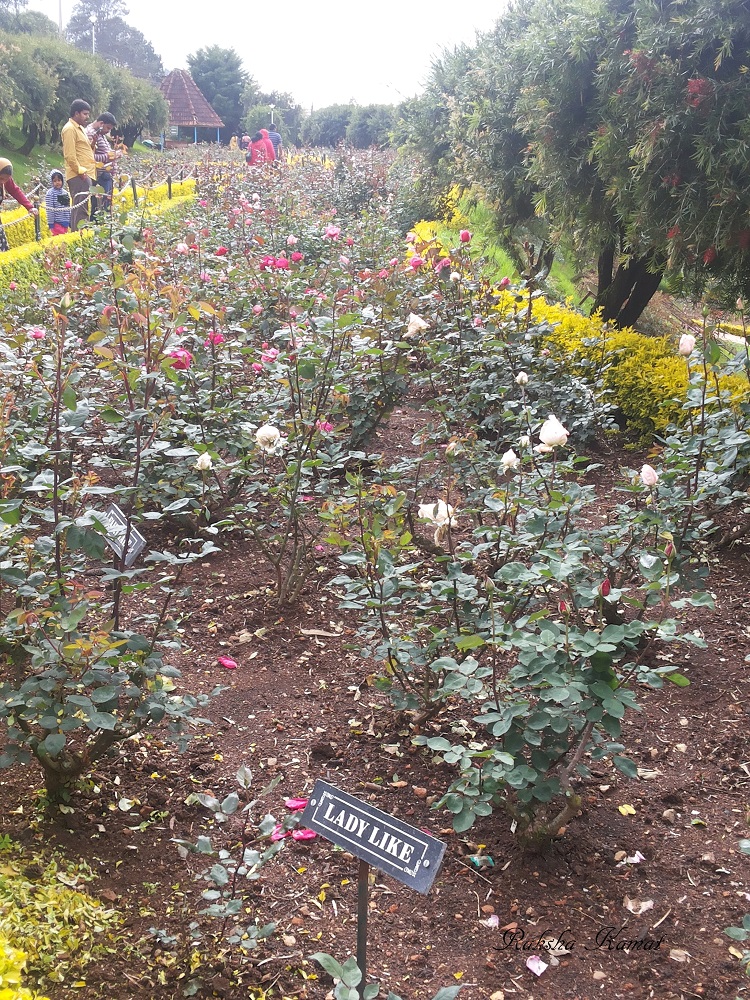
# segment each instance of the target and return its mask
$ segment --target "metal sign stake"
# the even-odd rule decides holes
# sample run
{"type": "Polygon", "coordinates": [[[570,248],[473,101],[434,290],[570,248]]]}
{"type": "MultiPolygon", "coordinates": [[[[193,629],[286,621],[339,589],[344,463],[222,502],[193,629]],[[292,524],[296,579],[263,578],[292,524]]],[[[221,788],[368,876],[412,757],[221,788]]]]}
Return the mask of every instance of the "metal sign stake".
{"type": "Polygon", "coordinates": [[[370,865],[360,858],[358,876],[358,906],[357,929],[357,961],[361,974],[361,978],[358,988],[359,998],[363,1000],[367,973],[366,966],[368,903],[369,873],[370,865]]]}

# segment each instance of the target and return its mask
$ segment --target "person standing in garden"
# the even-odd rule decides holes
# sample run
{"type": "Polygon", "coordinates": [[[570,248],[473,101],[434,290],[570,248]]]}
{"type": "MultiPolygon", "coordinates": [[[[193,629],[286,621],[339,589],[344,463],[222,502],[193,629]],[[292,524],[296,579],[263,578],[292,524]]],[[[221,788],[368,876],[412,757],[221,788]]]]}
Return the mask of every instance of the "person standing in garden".
{"type": "MultiPolygon", "coordinates": [[[[12,179],[13,167],[11,161],[5,158],[0,158],[0,203],[5,198],[9,197],[14,199],[32,215],[36,216],[38,211],[24,193],[12,179]]],[[[0,252],[7,250],[8,246],[4,228],[0,224],[0,252]]]]}
{"type": "Polygon", "coordinates": [[[66,173],[66,179],[72,202],[70,224],[71,231],[76,231],[81,222],[88,218],[88,205],[92,180],[96,178],[97,168],[93,150],[85,130],[91,111],[90,105],[84,100],[78,99],[72,102],[69,120],[63,128],[61,134],[66,173]]]}
{"type": "MultiPolygon", "coordinates": [[[[92,146],[96,167],[96,184],[103,189],[105,193],[102,199],[102,206],[107,213],[111,210],[112,198],[114,183],[113,172],[114,164],[121,154],[114,151],[106,136],[118,125],[112,113],[104,112],[84,130],[92,146]]],[[[94,206],[92,202],[91,219],[95,214],[94,206]]]]}
{"type": "Polygon", "coordinates": [[[266,162],[272,163],[276,160],[274,147],[269,137],[269,133],[267,129],[260,129],[260,134],[262,137],[266,152],[266,162]]]}
{"type": "Polygon", "coordinates": [[[46,193],[45,202],[46,219],[51,235],[61,235],[69,230],[70,222],[70,196],[64,189],[64,177],[62,171],[55,169],[50,172],[50,187],[46,193]]]}
{"type": "Polygon", "coordinates": [[[275,155],[275,160],[280,160],[280,153],[282,142],[282,137],[276,129],[275,123],[271,122],[268,126],[268,137],[273,146],[275,155]]]}
{"type": "Polygon", "coordinates": [[[266,144],[261,132],[255,132],[250,140],[250,144],[246,156],[246,162],[250,165],[260,165],[266,162],[267,156],[266,144]]]}

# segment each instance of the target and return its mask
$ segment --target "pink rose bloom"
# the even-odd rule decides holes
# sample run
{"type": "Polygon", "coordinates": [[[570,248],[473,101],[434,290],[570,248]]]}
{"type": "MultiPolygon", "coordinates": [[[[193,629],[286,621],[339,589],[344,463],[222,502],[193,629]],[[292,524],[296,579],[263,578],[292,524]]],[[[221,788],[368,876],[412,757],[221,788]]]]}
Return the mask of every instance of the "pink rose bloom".
{"type": "Polygon", "coordinates": [[[299,314],[296,308],[292,307],[289,311],[289,314],[292,319],[296,319],[297,318],[299,314]]]}
{"type": "Polygon", "coordinates": [[[205,200],[203,199],[199,201],[199,205],[202,207],[207,207],[208,202],[205,200]]]}
{"type": "Polygon", "coordinates": [[[263,307],[260,303],[256,303],[253,307],[252,311],[256,316],[261,314],[263,311],[263,307]]]}
{"type": "Polygon", "coordinates": [[[186,326],[182,325],[175,328],[175,333],[180,335],[186,333],[188,329],[186,326]]]}
{"type": "Polygon", "coordinates": [[[228,252],[228,248],[222,245],[217,248],[215,252],[215,256],[225,256],[228,252]]]}
{"type": "Polygon", "coordinates": [[[506,276],[504,276],[499,283],[499,289],[505,289],[509,287],[511,283],[510,278],[506,276]]]}
{"type": "Polygon", "coordinates": [[[484,326],[484,322],[482,317],[478,315],[475,315],[472,321],[472,324],[475,329],[479,329],[484,326]]]}
{"type": "Polygon", "coordinates": [[[37,340],[41,340],[45,339],[45,333],[41,328],[36,328],[30,331],[29,336],[33,339],[37,340]]]}
{"type": "Polygon", "coordinates": [[[304,259],[304,255],[300,252],[295,251],[291,255],[291,262],[298,263],[304,259]]]}
{"type": "Polygon", "coordinates": [[[340,264],[344,266],[348,266],[350,263],[350,258],[344,255],[341,255],[339,259],[340,264]]]}
{"type": "Polygon", "coordinates": [[[308,800],[304,798],[293,797],[285,800],[285,806],[291,811],[302,811],[306,808],[308,800]]]}
{"type": "Polygon", "coordinates": [[[293,235],[288,235],[286,242],[288,246],[295,246],[299,241],[297,237],[293,235]]]}
{"type": "Polygon", "coordinates": [[[217,663],[226,669],[237,669],[238,663],[229,657],[225,656],[221,656],[217,658],[217,663]]]}
{"type": "Polygon", "coordinates": [[[51,279],[54,284],[55,284],[59,283],[60,279],[58,276],[54,275],[53,275],[51,279]]]}
{"type": "Polygon", "coordinates": [[[405,239],[407,243],[412,244],[416,241],[416,234],[410,231],[406,235],[405,239]]]}
{"type": "Polygon", "coordinates": [[[275,261],[275,268],[280,269],[288,270],[290,266],[290,263],[288,259],[284,257],[278,257],[275,261]]]}
{"type": "Polygon", "coordinates": [[[210,283],[211,277],[209,273],[205,271],[202,271],[199,276],[201,281],[205,283],[210,283]]]}
{"type": "Polygon", "coordinates": [[[267,363],[271,363],[277,360],[279,354],[279,350],[275,348],[269,348],[261,354],[261,360],[267,363]]]}
{"type": "Polygon", "coordinates": [[[330,224],[326,226],[324,233],[324,237],[332,240],[336,240],[340,237],[341,231],[340,227],[335,226],[330,224]]]}
{"type": "Polygon", "coordinates": [[[9,290],[14,291],[16,290],[17,286],[17,284],[13,281],[12,280],[9,284],[9,290]]]}
{"type": "Polygon", "coordinates": [[[413,255],[410,259],[408,263],[415,271],[425,263],[423,259],[417,255],[413,255]]]}
{"type": "Polygon", "coordinates": [[[314,839],[317,835],[315,832],[309,829],[301,828],[303,829],[296,829],[291,832],[291,837],[296,841],[305,841],[314,839]]]}
{"type": "Polygon", "coordinates": [[[450,258],[443,258],[439,260],[435,266],[435,271],[439,272],[446,268],[451,266],[451,262],[450,258]]]}
{"type": "Polygon", "coordinates": [[[354,245],[354,240],[352,237],[348,237],[345,242],[346,242],[346,245],[350,247],[354,245]]]}
{"type": "Polygon", "coordinates": [[[219,332],[213,332],[209,334],[204,342],[204,347],[209,347],[212,345],[217,346],[225,342],[225,339],[223,334],[219,332]]]}
{"type": "Polygon", "coordinates": [[[389,271],[387,269],[383,268],[378,273],[378,277],[382,279],[386,279],[389,275],[389,271]]]}
{"type": "Polygon", "coordinates": [[[236,216],[237,215],[241,214],[241,208],[237,206],[235,206],[232,210],[232,214],[236,216]]]}
{"type": "Polygon", "coordinates": [[[471,231],[466,230],[461,230],[459,234],[459,238],[462,243],[467,243],[471,241],[472,237],[471,231]]]}
{"type": "Polygon", "coordinates": [[[66,260],[63,265],[65,269],[70,269],[74,267],[74,263],[70,260],[66,260]]]}
{"type": "Polygon", "coordinates": [[[327,421],[318,419],[315,425],[316,429],[322,433],[327,433],[331,432],[334,428],[333,424],[327,421]]]}
{"type": "Polygon", "coordinates": [[[392,267],[396,267],[399,263],[399,262],[398,258],[392,258],[389,262],[389,266],[392,267]]]}
{"type": "Polygon", "coordinates": [[[256,373],[259,372],[263,371],[263,365],[257,362],[253,362],[251,366],[252,370],[256,372],[256,373]]]}
{"type": "Polygon", "coordinates": [[[174,358],[173,368],[180,370],[186,370],[190,368],[193,360],[193,356],[190,351],[183,348],[178,348],[170,352],[169,357],[174,358]]]}

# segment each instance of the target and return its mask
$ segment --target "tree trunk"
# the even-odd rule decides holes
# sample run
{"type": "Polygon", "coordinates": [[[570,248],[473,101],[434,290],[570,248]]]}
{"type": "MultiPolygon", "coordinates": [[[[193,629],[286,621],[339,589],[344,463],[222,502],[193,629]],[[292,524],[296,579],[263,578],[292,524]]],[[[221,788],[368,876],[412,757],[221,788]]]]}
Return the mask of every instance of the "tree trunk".
{"type": "Polygon", "coordinates": [[[128,148],[132,148],[134,143],[142,133],[143,129],[143,124],[126,124],[123,128],[123,141],[128,148]]]}
{"type": "Polygon", "coordinates": [[[603,247],[599,255],[597,264],[598,272],[597,301],[604,295],[611,285],[613,272],[615,247],[614,241],[603,247]]]}
{"type": "MultiPolygon", "coordinates": [[[[607,289],[600,289],[593,309],[601,308],[603,320],[619,327],[631,325],[637,320],[657,289],[663,275],[663,269],[649,270],[650,258],[633,258],[625,265],[620,265],[607,289]]],[[[605,262],[599,261],[606,267],[605,262]]]]}
{"type": "Polygon", "coordinates": [[[39,130],[37,125],[33,122],[28,125],[28,131],[26,139],[22,147],[17,152],[21,155],[28,156],[36,145],[39,137],[39,130]]]}

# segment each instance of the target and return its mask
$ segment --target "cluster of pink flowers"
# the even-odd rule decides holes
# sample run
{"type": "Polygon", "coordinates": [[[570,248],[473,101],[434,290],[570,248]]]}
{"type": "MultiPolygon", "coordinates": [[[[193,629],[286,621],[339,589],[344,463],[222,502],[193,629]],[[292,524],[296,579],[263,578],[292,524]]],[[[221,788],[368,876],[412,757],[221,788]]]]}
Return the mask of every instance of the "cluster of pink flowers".
{"type": "Polygon", "coordinates": [[[267,343],[263,343],[262,347],[261,360],[266,363],[271,363],[276,361],[280,353],[278,349],[274,347],[269,347],[267,343]]]}
{"type": "Polygon", "coordinates": [[[210,332],[204,342],[204,347],[219,346],[225,342],[225,338],[222,333],[213,331],[215,332],[210,332]]]}
{"type": "Polygon", "coordinates": [[[317,419],[315,425],[316,429],[322,433],[328,433],[334,430],[334,425],[328,421],[320,419],[317,419]]]}
{"type": "Polygon", "coordinates": [[[274,255],[269,254],[262,257],[259,264],[259,269],[262,271],[275,270],[288,270],[290,267],[290,262],[288,258],[284,257],[277,257],[274,255]]]}

